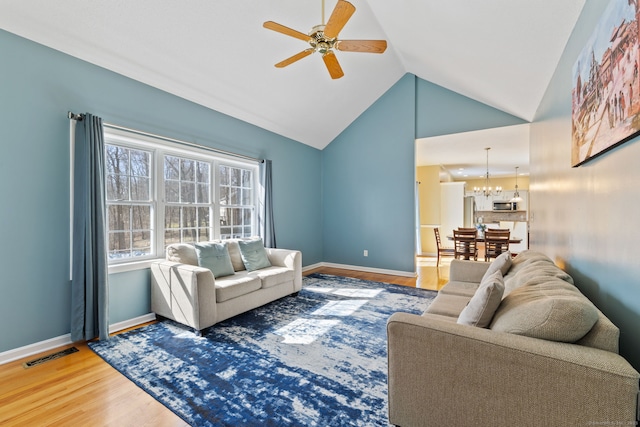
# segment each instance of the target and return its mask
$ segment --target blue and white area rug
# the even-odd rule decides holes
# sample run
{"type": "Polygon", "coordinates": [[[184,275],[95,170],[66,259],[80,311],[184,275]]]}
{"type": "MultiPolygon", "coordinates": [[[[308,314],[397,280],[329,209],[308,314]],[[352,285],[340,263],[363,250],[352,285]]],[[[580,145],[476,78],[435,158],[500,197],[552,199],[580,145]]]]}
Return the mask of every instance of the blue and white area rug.
{"type": "Polygon", "coordinates": [[[287,297],[215,325],[198,337],[188,328],[167,320],[112,337],[107,341],[92,342],[88,345],[107,362],[191,425],[206,426],[387,426],[387,368],[386,321],[396,311],[422,313],[437,294],[432,291],[328,275],[314,274],[303,278],[303,288],[299,295],[287,297]]]}

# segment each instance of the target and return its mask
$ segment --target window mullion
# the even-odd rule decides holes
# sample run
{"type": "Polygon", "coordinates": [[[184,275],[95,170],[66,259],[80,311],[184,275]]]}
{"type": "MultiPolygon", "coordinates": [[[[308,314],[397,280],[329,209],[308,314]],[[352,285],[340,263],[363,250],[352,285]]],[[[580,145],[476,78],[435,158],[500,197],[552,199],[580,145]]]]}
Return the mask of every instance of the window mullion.
{"type": "Polygon", "coordinates": [[[155,250],[157,255],[161,257],[164,255],[165,223],[165,213],[166,205],[164,179],[164,160],[165,152],[162,150],[156,150],[154,158],[154,169],[155,173],[154,182],[154,199],[156,207],[155,217],[156,221],[154,233],[155,241],[155,250]]]}

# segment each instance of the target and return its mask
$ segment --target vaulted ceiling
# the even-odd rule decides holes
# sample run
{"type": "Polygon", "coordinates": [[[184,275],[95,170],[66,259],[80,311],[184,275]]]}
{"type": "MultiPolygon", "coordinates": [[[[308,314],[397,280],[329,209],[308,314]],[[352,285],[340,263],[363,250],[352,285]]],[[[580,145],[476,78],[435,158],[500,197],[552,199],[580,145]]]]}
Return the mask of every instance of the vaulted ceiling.
{"type": "MultiPolygon", "coordinates": [[[[318,52],[280,70],[273,65],[308,47],[305,42],[262,28],[263,21],[272,20],[304,33],[322,22],[322,0],[185,0],[3,0],[0,4],[0,28],[308,145],[321,149],[327,145],[403,75],[409,73],[526,120],[531,121],[586,0],[542,0],[528,1],[498,0],[350,0],[357,10],[340,34],[340,39],[387,39],[389,48],[382,55],[347,52],[336,52],[345,76],[337,80],[331,79],[318,52]]],[[[327,19],[338,0],[326,0],[325,11],[327,19]]]]}

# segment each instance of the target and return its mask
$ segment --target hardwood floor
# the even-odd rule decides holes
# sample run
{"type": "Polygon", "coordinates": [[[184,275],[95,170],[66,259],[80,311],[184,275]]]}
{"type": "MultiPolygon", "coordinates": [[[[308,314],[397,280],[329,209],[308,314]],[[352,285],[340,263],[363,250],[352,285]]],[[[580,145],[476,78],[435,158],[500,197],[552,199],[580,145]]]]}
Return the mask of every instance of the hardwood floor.
{"type": "MultiPolygon", "coordinates": [[[[188,426],[185,422],[110,366],[88,348],[87,344],[75,344],[78,352],[29,368],[24,368],[22,363],[57,351],[51,351],[0,366],[0,426],[64,426],[68,425],[99,426],[188,426]]],[[[418,267],[418,277],[414,278],[324,267],[306,272],[305,276],[315,272],[438,290],[448,281],[448,259],[441,260],[440,268],[435,268],[435,258],[419,257],[417,261],[418,267]]]]}

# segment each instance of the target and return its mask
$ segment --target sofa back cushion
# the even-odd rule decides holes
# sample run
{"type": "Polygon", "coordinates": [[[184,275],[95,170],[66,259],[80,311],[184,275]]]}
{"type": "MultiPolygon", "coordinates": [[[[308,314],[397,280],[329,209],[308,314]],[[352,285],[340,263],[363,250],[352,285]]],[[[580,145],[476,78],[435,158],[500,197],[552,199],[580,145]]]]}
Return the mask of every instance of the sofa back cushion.
{"type": "Polygon", "coordinates": [[[589,332],[598,320],[598,309],[572,285],[558,278],[541,277],[535,282],[531,279],[528,284],[515,289],[508,295],[504,297],[491,322],[490,329],[500,332],[505,332],[553,341],[573,343],[579,340],[589,332]]]}
{"type": "MultiPolygon", "coordinates": [[[[198,266],[198,259],[195,248],[194,243],[175,243],[168,246],[166,250],[166,259],[169,261],[198,266]]],[[[246,270],[242,260],[238,243],[239,239],[225,239],[223,240],[213,240],[212,243],[225,243],[235,272],[246,270]]]]}
{"type": "Polygon", "coordinates": [[[530,250],[522,252],[512,260],[511,266],[507,274],[504,275],[505,289],[505,296],[515,289],[525,285],[533,281],[538,281],[542,278],[546,279],[557,278],[570,284],[574,284],[572,277],[567,273],[561,269],[548,257],[542,253],[530,250]]]}
{"type": "Polygon", "coordinates": [[[166,249],[166,259],[169,261],[185,264],[191,265],[198,266],[198,260],[195,248],[192,243],[176,243],[174,244],[170,244],[166,249]]]}

